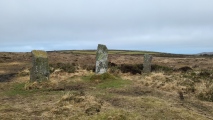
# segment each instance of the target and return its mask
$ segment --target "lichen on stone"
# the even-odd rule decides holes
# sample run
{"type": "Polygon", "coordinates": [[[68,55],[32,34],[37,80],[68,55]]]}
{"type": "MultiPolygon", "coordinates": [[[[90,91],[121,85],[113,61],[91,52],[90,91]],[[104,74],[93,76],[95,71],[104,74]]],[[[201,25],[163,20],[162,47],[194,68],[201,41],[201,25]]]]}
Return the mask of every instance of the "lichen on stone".
{"type": "Polygon", "coordinates": [[[47,58],[47,53],[45,51],[39,50],[33,50],[32,53],[34,57],[38,57],[47,58]]]}
{"type": "Polygon", "coordinates": [[[33,58],[32,59],[32,63],[33,65],[30,71],[30,82],[35,82],[35,81],[39,82],[49,80],[49,74],[50,74],[49,70],[49,66],[47,54],[45,51],[37,50],[33,50],[32,53],[33,58]]]}
{"type": "Polygon", "coordinates": [[[143,70],[144,73],[147,73],[151,72],[151,66],[152,56],[148,54],[145,54],[144,57],[143,70]]]}
{"type": "Polygon", "coordinates": [[[96,54],[96,73],[101,74],[105,73],[106,71],[107,73],[108,63],[108,50],[106,46],[101,44],[98,44],[98,46],[96,54]]]}

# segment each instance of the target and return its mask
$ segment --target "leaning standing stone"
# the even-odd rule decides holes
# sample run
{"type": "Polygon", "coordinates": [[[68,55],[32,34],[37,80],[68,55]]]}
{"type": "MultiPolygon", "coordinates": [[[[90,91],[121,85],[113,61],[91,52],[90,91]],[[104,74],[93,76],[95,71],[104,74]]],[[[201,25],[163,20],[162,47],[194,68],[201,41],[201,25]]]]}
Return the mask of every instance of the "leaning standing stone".
{"type": "Polygon", "coordinates": [[[151,66],[152,56],[148,54],[145,54],[144,57],[143,70],[144,73],[147,73],[151,72],[151,66]]]}
{"type": "Polygon", "coordinates": [[[108,66],[108,50],[106,46],[104,45],[98,44],[98,46],[96,54],[96,73],[98,74],[102,74],[106,72],[107,72],[108,66]]]}
{"type": "Polygon", "coordinates": [[[45,51],[37,50],[33,50],[32,53],[32,63],[33,65],[30,72],[30,82],[34,82],[37,81],[39,82],[49,80],[49,73],[50,75],[49,68],[48,57],[46,52],[45,51]]]}

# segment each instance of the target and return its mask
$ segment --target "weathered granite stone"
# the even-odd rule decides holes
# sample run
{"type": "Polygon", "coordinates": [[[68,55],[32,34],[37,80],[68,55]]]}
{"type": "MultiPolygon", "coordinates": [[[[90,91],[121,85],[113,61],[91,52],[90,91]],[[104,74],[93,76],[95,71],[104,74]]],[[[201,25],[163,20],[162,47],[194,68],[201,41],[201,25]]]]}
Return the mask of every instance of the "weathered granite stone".
{"type": "Polygon", "coordinates": [[[145,54],[144,57],[143,70],[144,73],[147,73],[151,72],[151,66],[152,56],[148,54],[145,54]]]}
{"type": "Polygon", "coordinates": [[[34,82],[37,81],[39,82],[49,80],[49,73],[50,75],[49,68],[48,57],[46,52],[44,51],[38,50],[34,50],[30,53],[32,53],[32,63],[33,65],[30,71],[30,82],[34,82]]]}
{"type": "Polygon", "coordinates": [[[106,72],[107,72],[108,66],[108,50],[106,46],[104,45],[98,44],[98,46],[96,54],[96,73],[98,74],[102,74],[106,72]]]}

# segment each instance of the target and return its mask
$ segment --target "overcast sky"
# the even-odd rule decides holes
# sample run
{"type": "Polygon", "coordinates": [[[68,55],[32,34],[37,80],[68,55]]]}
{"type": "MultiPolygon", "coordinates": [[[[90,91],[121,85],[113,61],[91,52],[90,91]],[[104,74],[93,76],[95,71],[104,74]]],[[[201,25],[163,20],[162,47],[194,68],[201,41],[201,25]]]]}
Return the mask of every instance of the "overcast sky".
{"type": "Polygon", "coordinates": [[[20,52],[30,51],[34,49],[51,50],[96,49],[98,44],[103,44],[107,45],[108,49],[117,49],[140,50],[155,51],[173,53],[183,53],[187,54],[203,52],[213,52],[213,0],[0,0],[0,51],[13,51],[20,52]]]}

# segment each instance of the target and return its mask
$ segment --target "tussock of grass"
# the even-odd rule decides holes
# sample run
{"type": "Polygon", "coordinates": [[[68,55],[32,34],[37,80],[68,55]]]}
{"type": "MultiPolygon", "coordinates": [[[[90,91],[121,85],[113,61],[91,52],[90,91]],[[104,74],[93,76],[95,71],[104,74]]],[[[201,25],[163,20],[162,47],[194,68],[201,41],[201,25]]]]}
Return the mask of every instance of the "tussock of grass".
{"type": "Polygon", "coordinates": [[[152,73],[148,75],[145,75],[141,78],[143,78],[141,82],[144,85],[150,87],[155,88],[166,91],[182,91],[182,94],[186,95],[186,94],[195,96],[196,97],[201,100],[213,102],[213,82],[210,77],[205,77],[210,75],[212,75],[207,72],[199,71],[193,71],[184,73],[183,72],[170,75],[168,75],[162,72],[152,72],[152,73]]]}
{"type": "Polygon", "coordinates": [[[30,74],[30,70],[29,69],[25,69],[21,71],[16,75],[21,77],[24,76],[29,76],[30,74]]]}
{"type": "Polygon", "coordinates": [[[85,95],[84,93],[80,92],[66,92],[56,104],[50,111],[52,115],[60,117],[65,117],[71,119],[75,119],[84,118],[84,117],[88,119],[88,116],[93,115],[95,115],[101,111],[101,107],[103,103],[101,101],[94,97],[89,95],[85,95]]]}
{"type": "Polygon", "coordinates": [[[201,100],[213,102],[213,83],[212,86],[208,89],[205,91],[203,91],[196,96],[201,100]]]}
{"type": "Polygon", "coordinates": [[[68,93],[64,94],[59,102],[60,103],[67,101],[72,101],[76,103],[77,103],[81,102],[85,100],[85,96],[83,95],[86,95],[82,92],[66,92],[68,93]]]}
{"type": "Polygon", "coordinates": [[[31,83],[31,82],[26,83],[24,87],[26,91],[27,90],[31,90],[40,89],[46,90],[44,89],[48,90],[46,89],[52,89],[56,88],[58,83],[54,82],[47,81],[43,82],[35,82],[31,83]]]}

